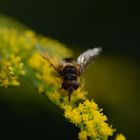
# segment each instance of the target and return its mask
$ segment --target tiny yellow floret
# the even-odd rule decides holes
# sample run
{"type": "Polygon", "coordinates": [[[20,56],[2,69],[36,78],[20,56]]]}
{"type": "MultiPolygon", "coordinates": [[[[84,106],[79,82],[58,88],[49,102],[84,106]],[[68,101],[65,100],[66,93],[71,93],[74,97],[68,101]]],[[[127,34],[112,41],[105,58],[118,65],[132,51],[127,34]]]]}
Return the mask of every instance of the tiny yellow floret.
{"type": "Polygon", "coordinates": [[[118,134],[115,140],[126,140],[125,136],[122,134],[118,134]]]}
{"type": "Polygon", "coordinates": [[[80,132],[79,133],[79,140],[88,140],[87,135],[88,137],[87,131],[82,131],[80,132]]]}

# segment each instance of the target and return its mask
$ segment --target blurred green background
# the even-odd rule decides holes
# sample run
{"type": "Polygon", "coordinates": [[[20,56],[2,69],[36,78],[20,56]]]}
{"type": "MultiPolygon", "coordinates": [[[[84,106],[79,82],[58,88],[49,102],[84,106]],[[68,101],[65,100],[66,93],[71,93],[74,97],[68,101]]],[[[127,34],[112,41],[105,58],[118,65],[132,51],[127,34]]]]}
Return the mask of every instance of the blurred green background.
{"type": "MultiPolygon", "coordinates": [[[[140,99],[140,88],[139,84],[140,75],[139,70],[140,72],[140,45],[139,40],[140,28],[139,5],[135,1],[131,2],[123,0],[114,1],[108,0],[105,1],[101,0],[85,0],[87,1],[79,0],[75,1],[73,0],[69,1],[59,0],[39,0],[34,1],[20,0],[0,0],[0,12],[14,18],[28,26],[38,33],[46,36],[50,36],[67,44],[70,48],[74,50],[76,56],[86,49],[97,46],[102,46],[103,50],[102,54],[93,65],[88,68],[84,75],[86,85],[85,87],[89,92],[88,98],[93,99],[98,103],[100,107],[104,108],[104,113],[108,116],[109,120],[118,131],[124,133],[128,140],[139,140],[140,138],[139,134],[140,126],[140,99]]],[[[24,81],[20,88],[10,88],[8,89],[0,88],[0,118],[2,131],[0,131],[0,138],[3,136],[17,139],[22,138],[31,138],[50,139],[73,140],[77,139],[77,135],[78,129],[73,125],[66,121],[62,116],[63,112],[54,106],[45,98],[37,93],[30,83],[24,81]]]]}

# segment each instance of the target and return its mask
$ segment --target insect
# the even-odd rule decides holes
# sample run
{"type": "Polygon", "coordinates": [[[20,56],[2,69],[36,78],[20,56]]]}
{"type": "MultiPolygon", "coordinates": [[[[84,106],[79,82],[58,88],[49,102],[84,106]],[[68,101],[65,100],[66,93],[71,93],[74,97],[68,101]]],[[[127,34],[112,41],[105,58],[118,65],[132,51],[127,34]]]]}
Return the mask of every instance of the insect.
{"type": "Polygon", "coordinates": [[[68,92],[68,98],[70,102],[70,97],[73,92],[74,91],[78,89],[80,85],[79,80],[80,77],[83,73],[88,65],[95,60],[95,59],[100,53],[102,49],[101,47],[96,47],[98,48],[89,49],[84,52],[75,60],[71,58],[66,58],[61,60],[58,64],[59,65],[54,65],[51,59],[48,55],[43,52],[45,51],[40,51],[42,56],[54,69],[58,74],[62,80],[61,90],[62,88],[68,92]]]}

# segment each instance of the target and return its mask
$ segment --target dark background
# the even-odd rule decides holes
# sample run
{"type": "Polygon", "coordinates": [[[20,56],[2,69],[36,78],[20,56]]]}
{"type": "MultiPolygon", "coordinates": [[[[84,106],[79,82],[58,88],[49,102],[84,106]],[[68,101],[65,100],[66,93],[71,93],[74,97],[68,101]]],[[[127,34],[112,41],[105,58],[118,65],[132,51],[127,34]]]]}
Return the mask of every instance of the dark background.
{"type": "MultiPolygon", "coordinates": [[[[108,117],[118,130],[126,135],[128,139],[140,140],[139,132],[140,128],[139,95],[139,69],[140,65],[139,61],[140,55],[140,45],[139,41],[140,31],[140,25],[139,4],[134,1],[129,1],[119,0],[115,1],[111,0],[69,0],[70,1],[62,0],[23,0],[0,0],[0,12],[14,18],[28,26],[38,33],[54,38],[65,43],[74,50],[76,50],[78,53],[93,46],[103,46],[103,55],[112,58],[112,62],[105,60],[104,66],[105,67],[111,66],[107,64],[117,63],[112,56],[120,56],[124,59],[120,66],[119,64],[119,69],[123,70],[122,76],[125,75],[124,82],[129,84],[122,89],[119,95],[120,96],[124,93],[126,98],[129,85],[133,89],[126,100],[123,100],[123,103],[116,99],[116,103],[120,104],[115,106],[115,102],[107,103],[114,99],[106,100],[103,94],[97,95],[96,100],[104,108],[106,108],[104,112],[107,113],[108,117]],[[113,111],[118,109],[116,108],[120,107],[117,112],[113,111]],[[132,77],[127,79],[130,75],[132,77]]],[[[0,128],[4,129],[0,133],[6,137],[9,136],[15,138],[29,137],[29,135],[33,138],[39,137],[41,139],[45,137],[45,139],[76,139],[77,135],[75,132],[77,129],[67,121],[63,121],[62,112],[56,108],[44,98],[37,94],[31,94],[35,92],[32,88],[25,92],[24,87],[21,93],[20,89],[1,89],[0,111],[0,116],[2,124],[0,128]],[[16,94],[10,94],[11,90],[16,94]]],[[[121,61],[121,58],[116,60],[118,65],[121,61]]]]}
{"type": "Polygon", "coordinates": [[[74,0],[69,1],[61,0],[42,0],[38,1],[28,0],[30,1],[24,0],[1,0],[0,5],[0,11],[10,16],[14,17],[23,23],[24,23],[39,33],[52,37],[69,44],[77,45],[81,47],[86,47],[88,48],[92,46],[103,46],[106,52],[117,53],[117,52],[135,57],[139,57],[139,35],[140,31],[139,4],[134,1],[116,0],[118,1],[106,0],[107,1],[101,0],[78,0],[74,1],[74,0]]]}

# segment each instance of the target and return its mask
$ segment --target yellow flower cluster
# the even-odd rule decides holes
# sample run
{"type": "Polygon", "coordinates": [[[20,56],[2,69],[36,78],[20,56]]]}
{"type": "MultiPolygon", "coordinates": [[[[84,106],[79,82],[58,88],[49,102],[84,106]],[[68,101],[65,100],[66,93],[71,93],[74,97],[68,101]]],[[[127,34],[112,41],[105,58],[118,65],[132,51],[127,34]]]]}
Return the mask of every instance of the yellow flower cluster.
{"type": "Polygon", "coordinates": [[[126,140],[126,139],[123,134],[118,134],[115,140],[126,140]]]}
{"type": "Polygon", "coordinates": [[[33,48],[33,44],[35,43],[35,36],[33,32],[31,31],[25,30],[25,31],[22,29],[26,29],[23,26],[18,23],[13,21],[12,19],[1,16],[0,19],[0,86],[6,86],[4,87],[11,86],[19,86],[20,84],[20,80],[19,82],[20,77],[25,75],[26,72],[24,62],[29,56],[29,55],[25,54],[32,49],[30,48],[33,48]]]}
{"type": "Polygon", "coordinates": [[[13,55],[11,55],[6,59],[5,59],[2,61],[0,61],[0,86],[2,86],[6,87],[10,85],[15,86],[19,86],[20,84],[18,80],[19,77],[25,75],[25,72],[23,68],[23,63],[21,62],[21,58],[17,56],[17,57],[13,55]]]}
{"type": "Polygon", "coordinates": [[[78,107],[72,108],[73,107],[69,105],[65,106],[65,112],[64,116],[69,119],[72,123],[76,124],[81,130],[79,134],[79,139],[82,140],[87,140],[88,138],[89,137],[96,140],[97,139],[105,139],[107,140],[108,136],[109,136],[113,135],[114,129],[113,129],[108,125],[106,121],[107,121],[107,117],[101,113],[101,109],[100,111],[96,103],[92,101],[86,100],[83,103],[78,105],[78,107]]]}
{"type": "MultiPolygon", "coordinates": [[[[110,127],[107,122],[107,118],[101,111],[95,102],[87,100],[86,97],[87,92],[83,91],[84,84],[81,80],[81,87],[73,93],[72,93],[70,102],[68,99],[68,93],[62,89],[60,91],[62,81],[53,68],[49,64],[40,54],[36,48],[39,46],[44,49],[44,53],[48,54],[51,58],[51,60],[56,66],[62,58],[69,57],[73,54],[64,44],[60,43],[56,40],[37,35],[32,31],[23,26],[16,22],[15,24],[13,20],[2,17],[0,20],[0,85],[5,87],[10,86],[16,86],[21,85],[19,81],[21,76],[25,76],[29,81],[31,83],[37,88],[39,93],[43,93],[45,95],[55,104],[64,110],[64,115],[69,121],[73,123],[80,128],[79,137],[80,140],[86,140],[89,138],[93,140],[107,140],[109,135],[110,137],[115,130],[110,127]]],[[[118,135],[116,140],[125,140],[124,135],[118,135]]]]}

